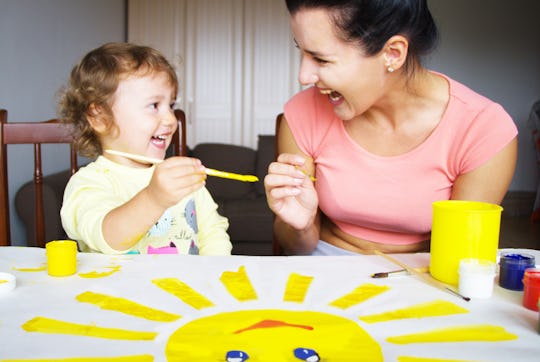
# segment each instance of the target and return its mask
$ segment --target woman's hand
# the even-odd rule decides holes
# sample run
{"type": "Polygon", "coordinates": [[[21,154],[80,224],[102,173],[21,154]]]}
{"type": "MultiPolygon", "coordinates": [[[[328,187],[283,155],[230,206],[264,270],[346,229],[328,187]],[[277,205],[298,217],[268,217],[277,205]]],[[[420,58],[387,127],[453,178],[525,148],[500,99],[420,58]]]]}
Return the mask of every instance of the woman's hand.
{"type": "Polygon", "coordinates": [[[318,197],[313,182],[308,175],[302,172],[305,161],[303,158],[297,155],[284,153],[278,156],[277,161],[270,164],[264,182],[268,205],[273,212],[283,221],[295,229],[301,231],[311,226],[315,219],[318,208],[318,197]]]}
{"type": "Polygon", "coordinates": [[[206,178],[205,169],[200,160],[186,157],[170,157],[163,162],[156,165],[152,178],[147,188],[148,193],[154,201],[165,209],[176,204],[183,198],[204,186],[206,178]]]}

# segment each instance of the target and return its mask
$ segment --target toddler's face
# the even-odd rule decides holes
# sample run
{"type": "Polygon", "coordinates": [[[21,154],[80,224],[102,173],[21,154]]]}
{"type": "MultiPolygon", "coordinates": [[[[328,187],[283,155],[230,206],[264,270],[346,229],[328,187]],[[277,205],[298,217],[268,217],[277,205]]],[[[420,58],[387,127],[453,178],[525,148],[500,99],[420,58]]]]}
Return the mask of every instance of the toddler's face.
{"type": "MultiPolygon", "coordinates": [[[[167,148],[177,127],[177,121],[174,115],[173,108],[175,99],[174,88],[164,72],[141,75],[135,74],[121,80],[114,96],[112,111],[117,132],[103,136],[101,141],[104,150],[109,149],[141,155],[153,158],[163,159],[167,148]]],[[[118,156],[110,156],[105,154],[116,162],[136,167],[147,167],[149,165],[118,156]]]]}

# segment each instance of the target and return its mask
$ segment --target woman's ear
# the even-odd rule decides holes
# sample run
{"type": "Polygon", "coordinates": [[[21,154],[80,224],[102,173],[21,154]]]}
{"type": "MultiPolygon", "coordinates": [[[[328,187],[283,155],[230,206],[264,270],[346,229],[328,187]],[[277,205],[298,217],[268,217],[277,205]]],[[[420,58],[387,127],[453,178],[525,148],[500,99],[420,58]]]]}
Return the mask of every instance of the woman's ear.
{"type": "Polygon", "coordinates": [[[395,35],[390,38],[385,45],[383,52],[383,54],[385,61],[385,65],[388,71],[392,72],[397,69],[401,68],[406,61],[408,52],[408,40],[404,36],[400,35],[395,35]]]}
{"type": "Polygon", "coordinates": [[[105,111],[101,107],[97,106],[93,103],[88,107],[87,118],[88,122],[94,131],[98,134],[104,134],[108,127],[105,111]]]}

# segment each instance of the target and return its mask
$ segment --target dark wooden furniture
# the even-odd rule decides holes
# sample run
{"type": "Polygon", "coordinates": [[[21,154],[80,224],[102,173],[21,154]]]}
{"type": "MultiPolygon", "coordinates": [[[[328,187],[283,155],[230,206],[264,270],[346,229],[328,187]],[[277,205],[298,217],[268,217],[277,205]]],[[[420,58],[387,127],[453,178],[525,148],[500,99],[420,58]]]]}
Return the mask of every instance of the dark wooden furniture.
{"type": "Polygon", "coordinates": [[[0,138],[1,142],[0,155],[0,246],[11,245],[10,208],[8,181],[8,145],[19,144],[33,144],[34,150],[34,170],[33,177],[35,188],[35,234],[33,240],[28,240],[28,246],[45,247],[45,234],[44,211],[42,197],[42,185],[43,179],[41,149],[41,144],[70,144],[70,170],[72,175],[78,169],[76,152],[72,144],[71,128],[55,119],[42,122],[21,122],[7,123],[7,110],[0,110],[0,138]]]}

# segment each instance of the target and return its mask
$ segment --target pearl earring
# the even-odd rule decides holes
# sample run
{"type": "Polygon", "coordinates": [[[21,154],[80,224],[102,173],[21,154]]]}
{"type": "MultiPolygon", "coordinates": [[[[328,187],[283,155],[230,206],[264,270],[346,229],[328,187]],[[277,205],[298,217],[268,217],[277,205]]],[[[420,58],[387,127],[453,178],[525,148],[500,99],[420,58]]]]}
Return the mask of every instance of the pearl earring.
{"type": "Polygon", "coordinates": [[[395,69],[390,65],[387,67],[387,71],[390,73],[394,72],[395,69]]]}

